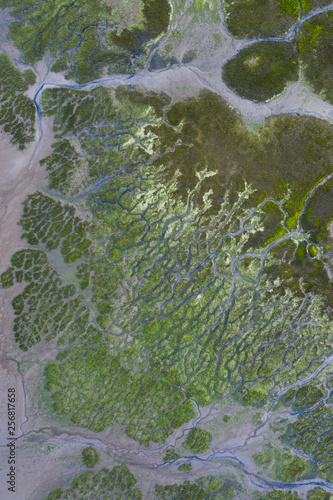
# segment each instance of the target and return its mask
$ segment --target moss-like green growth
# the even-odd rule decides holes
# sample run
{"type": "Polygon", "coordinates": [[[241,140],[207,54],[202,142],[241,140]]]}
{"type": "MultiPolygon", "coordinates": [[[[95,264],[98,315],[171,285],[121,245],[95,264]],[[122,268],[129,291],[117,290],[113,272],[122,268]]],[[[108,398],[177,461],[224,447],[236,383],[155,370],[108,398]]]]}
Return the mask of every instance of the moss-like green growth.
{"type": "Polygon", "coordinates": [[[231,417],[228,415],[224,415],[223,418],[223,422],[228,423],[230,421],[231,417]]]}
{"type": "Polygon", "coordinates": [[[28,88],[30,84],[34,83],[36,77],[34,73],[31,69],[26,70],[23,75],[19,70],[15,68],[7,56],[1,54],[0,59],[0,94],[1,98],[0,109],[0,125],[5,132],[9,134],[12,144],[19,144],[19,149],[24,149],[27,143],[34,139],[36,109],[33,101],[23,94],[28,88]]]}
{"type": "Polygon", "coordinates": [[[75,211],[74,207],[55,200],[39,191],[36,191],[33,195],[29,195],[24,203],[23,217],[21,218],[20,223],[25,232],[21,235],[32,245],[38,245],[45,246],[47,250],[55,250],[61,243],[60,250],[64,258],[65,262],[73,262],[83,256],[89,255],[89,248],[91,244],[91,240],[87,237],[88,224],[75,215],[75,211]]]}
{"type": "Polygon", "coordinates": [[[71,177],[78,166],[77,163],[79,157],[74,148],[68,139],[56,142],[52,144],[53,153],[49,156],[41,161],[41,165],[46,165],[46,170],[50,173],[48,174],[49,186],[52,189],[61,190],[63,193],[69,190],[71,186],[71,177]]]}
{"type": "Polygon", "coordinates": [[[113,498],[137,500],[142,500],[143,498],[141,490],[135,486],[137,481],[126,465],[115,466],[111,471],[105,468],[95,474],[91,471],[84,473],[73,480],[71,489],[64,490],[59,488],[50,493],[44,500],[65,500],[69,498],[80,498],[80,500],[90,500],[93,498],[113,498]]]}
{"type": "MultiPolygon", "coordinates": [[[[13,326],[15,340],[24,351],[43,340],[47,342],[52,340],[61,335],[62,341],[75,332],[77,337],[82,334],[82,330],[88,322],[89,313],[86,307],[79,306],[84,298],[76,293],[75,285],[65,285],[59,277],[58,273],[48,264],[45,252],[27,249],[17,252],[12,258],[12,266],[1,277],[2,284],[7,288],[17,283],[25,283],[25,287],[22,293],[13,298],[12,305],[16,315],[13,326]]],[[[59,376],[59,371],[55,363],[51,361],[45,371],[47,389],[52,390],[55,381],[59,376]]]]}
{"type": "Polygon", "coordinates": [[[85,466],[89,468],[93,468],[97,465],[99,461],[99,457],[98,453],[96,449],[90,446],[91,447],[84,448],[82,452],[82,460],[85,466]]]}
{"type": "Polygon", "coordinates": [[[301,500],[301,498],[297,493],[290,490],[284,491],[286,490],[274,490],[266,494],[264,494],[258,493],[254,495],[254,499],[257,500],[301,500]]]}
{"type": "Polygon", "coordinates": [[[289,83],[293,82],[298,80],[298,59],[294,44],[290,42],[260,42],[248,46],[241,51],[224,65],[222,73],[223,79],[227,85],[242,97],[258,102],[263,102],[268,100],[281,93],[289,83]]]}
{"type": "Polygon", "coordinates": [[[173,449],[168,449],[165,454],[164,459],[165,462],[172,461],[178,459],[180,456],[180,454],[173,449]]]}
{"type": "Polygon", "coordinates": [[[201,428],[195,427],[190,430],[187,436],[185,441],[183,443],[183,448],[188,449],[193,453],[198,454],[206,452],[209,448],[212,440],[211,434],[207,431],[201,428]]]}
{"type": "Polygon", "coordinates": [[[178,469],[179,471],[183,471],[188,472],[192,470],[192,466],[191,462],[186,462],[188,463],[185,463],[179,466],[178,469]]]}
{"type": "Polygon", "coordinates": [[[309,491],[306,498],[308,499],[306,500],[329,500],[332,498],[332,494],[322,488],[318,487],[317,487],[312,490],[309,491]]]}
{"type": "Polygon", "coordinates": [[[274,471],[272,476],[282,480],[283,481],[291,483],[301,479],[306,472],[308,466],[308,462],[305,458],[298,456],[294,456],[286,453],[276,452],[275,455],[275,460],[274,471]]]}
{"type": "Polygon", "coordinates": [[[62,488],[58,488],[54,490],[44,499],[47,500],[61,500],[63,497],[64,491],[62,488]]]}
{"type": "Polygon", "coordinates": [[[29,86],[32,85],[33,85],[36,83],[36,79],[37,79],[36,75],[33,70],[29,68],[30,69],[25,70],[23,74],[26,82],[29,86]]]}

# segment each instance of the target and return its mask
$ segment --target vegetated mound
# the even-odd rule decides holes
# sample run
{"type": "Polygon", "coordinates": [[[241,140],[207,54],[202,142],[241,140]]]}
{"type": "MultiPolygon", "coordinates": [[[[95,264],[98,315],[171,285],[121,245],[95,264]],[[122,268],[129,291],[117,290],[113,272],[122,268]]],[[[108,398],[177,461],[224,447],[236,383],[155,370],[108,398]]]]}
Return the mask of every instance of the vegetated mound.
{"type": "Polygon", "coordinates": [[[298,57],[295,44],[291,42],[272,42],[268,41],[255,43],[248,46],[243,49],[223,66],[222,77],[226,84],[240,96],[258,102],[263,102],[268,100],[281,93],[286,87],[290,83],[298,80],[298,57]]]}
{"type": "Polygon", "coordinates": [[[183,443],[183,448],[188,449],[194,453],[198,454],[199,453],[205,453],[209,449],[212,439],[212,435],[207,431],[198,427],[195,427],[189,431],[188,435],[183,443]]]}

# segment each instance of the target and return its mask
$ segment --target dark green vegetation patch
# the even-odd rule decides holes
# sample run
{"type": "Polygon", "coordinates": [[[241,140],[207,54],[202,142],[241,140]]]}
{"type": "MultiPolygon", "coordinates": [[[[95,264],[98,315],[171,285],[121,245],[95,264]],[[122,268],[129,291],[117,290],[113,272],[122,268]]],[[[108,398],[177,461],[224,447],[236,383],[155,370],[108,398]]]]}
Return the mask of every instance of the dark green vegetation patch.
{"type": "Polygon", "coordinates": [[[267,1],[263,0],[234,0],[236,1],[226,0],[224,5],[224,9],[226,16],[226,23],[229,30],[233,35],[239,38],[249,38],[275,36],[282,35],[291,29],[297,21],[299,13],[299,2],[296,0],[284,0],[280,1],[276,0],[267,1]]]}
{"type": "Polygon", "coordinates": [[[328,226],[333,219],[333,183],[332,179],[329,179],[316,189],[305,205],[301,220],[302,228],[311,234],[311,240],[315,243],[320,243],[323,245],[330,246],[330,238],[328,226]]]}
{"type": "Polygon", "coordinates": [[[229,30],[233,35],[239,38],[248,38],[283,36],[298,22],[300,16],[330,3],[330,0],[272,0],[268,1],[264,0],[225,0],[224,5],[224,11],[226,15],[226,23],[229,30]]]}
{"type": "Polygon", "coordinates": [[[306,79],[310,84],[314,91],[319,94],[330,103],[333,104],[333,82],[332,78],[333,72],[333,13],[330,12],[324,15],[317,16],[304,23],[300,29],[297,37],[301,63],[304,68],[304,74],[306,79]]]}
{"type": "Polygon", "coordinates": [[[12,7],[11,14],[14,20],[10,26],[9,37],[22,52],[24,61],[33,64],[42,59],[48,50],[53,62],[52,71],[65,71],[67,78],[74,79],[79,82],[86,82],[108,73],[123,73],[132,72],[142,68],[147,57],[149,43],[167,31],[172,13],[169,0],[148,0],[128,2],[122,6],[120,2],[115,2],[88,0],[83,1],[71,0],[50,2],[46,0],[37,1],[25,0],[18,2],[14,0],[0,0],[1,8],[12,7]]]}
{"type": "Polygon", "coordinates": [[[190,472],[192,469],[193,468],[191,462],[187,462],[185,463],[184,463],[178,467],[178,470],[182,472],[190,472]]]}
{"type": "Polygon", "coordinates": [[[333,104],[333,86],[332,82],[333,68],[333,13],[329,12],[314,17],[305,22],[299,27],[291,41],[259,41],[244,48],[225,64],[222,71],[222,76],[227,85],[242,97],[254,100],[256,102],[263,102],[281,93],[288,84],[298,80],[298,70],[299,66],[303,69],[305,81],[310,84],[312,90],[318,94],[329,103],[333,104]]]}
{"type": "Polygon", "coordinates": [[[307,496],[307,500],[331,500],[332,496],[329,492],[319,487],[316,487],[316,488],[308,492],[307,496]]]}
{"type": "Polygon", "coordinates": [[[236,494],[241,490],[238,484],[229,480],[225,481],[217,476],[204,476],[197,479],[193,482],[187,480],[180,484],[176,484],[164,486],[156,485],[155,490],[156,497],[161,500],[177,500],[181,499],[192,500],[212,500],[216,499],[230,500],[236,498],[236,494]]]}
{"type": "Polygon", "coordinates": [[[278,448],[274,448],[270,443],[264,446],[264,451],[256,453],[253,457],[255,463],[259,468],[260,474],[264,474],[272,478],[291,483],[310,477],[316,477],[317,473],[315,464],[303,457],[280,451],[278,448]]]}
{"type": "Polygon", "coordinates": [[[211,434],[203,429],[197,427],[190,430],[187,436],[185,441],[183,443],[183,447],[189,450],[195,454],[205,453],[209,449],[212,439],[211,434]]]}
{"type": "Polygon", "coordinates": [[[180,456],[180,454],[173,449],[168,449],[165,454],[164,459],[165,462],[172,461],[178,459],[180,456]]]}
{"type": "Polygon", "coordinates": [[[99,461],[99,457],[98,453],[96,449],[90,446],[91,447],[84,448],[82,452],[82,459],[85,466],[91,468],[95,467],[99,461]]]}
{"type": "Polygon", "coordinates": [[[242,97],[258,102],[266,101],[281,93],[288,84],[298,80],[298,60],[296,48],[294,44],[290,42],[261,42],[250,45],[242,50],[225,64],[223,68],[223,78],[226,84],[238,94],[242,97]]]}
{"type": "Polygon", "coordinates": [[[288,490],[287,491],[283,490],[274,490],[266,494],[262,494],[258,493],[258,494],[254,496],[255,500],[301,500],[301,497],[295,492],[288,490]]]}
{"type": "Polygon", "coordinates": [[[85,473],[73,480],[71,488],[66,490],[59,488],[51,492],[44,500],[64,500],[75,499],[86,500],[108,498],[116,499],[139,500],[143,499],[141,490],[135,486],[137,481],[126,465],[115,466],[111,471],[105,468],[95,474],[91,471],[85,473]]]}
{"type": "Polygon", "coordinates": [[[24,149],[27,143],[33,141],[35,132],[35,123],[36,109],[33,101],[23,94],[31,84],[35,83],[36,77],[34,73],[31,69],[26,70],[23,75],[18,69],[16,69],[6,55],[0,55],[0,94],[1,98],[0,107],[0,124],[2,128],[10,136],[12,144],[18,144],[20,149],[24,149]]]}

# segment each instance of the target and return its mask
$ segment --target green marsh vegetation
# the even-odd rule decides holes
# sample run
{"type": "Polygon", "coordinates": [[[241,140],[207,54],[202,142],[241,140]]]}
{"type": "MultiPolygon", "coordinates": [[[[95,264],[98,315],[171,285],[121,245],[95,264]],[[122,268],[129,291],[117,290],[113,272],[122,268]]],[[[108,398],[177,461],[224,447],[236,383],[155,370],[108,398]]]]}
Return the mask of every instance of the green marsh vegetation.
{"type": "Polygon", "coordinates": [[[156,485],[155,490],[156,499],[165,500],[177,500],[181,498],[187,499],[206,500],[220,499],[229,500],[236,498],[237,493],[241,491],[240,485],[235,481],[229,480],[225,480],[218,476],[213,476],[209,475],[200,477],[194,481],[187,480],[180,484],[176,484],[164,486],[156,485]]]}
{"type": "Polygon", "coordinates": [[[87,0],[83,2],[77,0],[57,1],[51,3],[45,0],[39,2],[8,0],[1,0],[0,4],[1,8],[12,7],[11,14],[14,19],[10,26],[9,37],[22,52],[23,60],[28,63],[33,64],[42,59],[48,50],[54,62],[52,67],[52,71],[64,71],[67,78],[83,83],[99,77],[108,72],[123,73],[132,72],[142,68],[149,52],[148,44],[167,31],[172,13],[170,0],[144,0],[140,2],[127,2],[124,8],[117,2],[87,0]]]}
{"type": "Polygon", "coordinates": [[[333,478],[332,468],[330,462],[330,458],[333,448],[333,433],[330,423],[332,417],[331,406],[332,400],[331,391],[333,387],[333,379],[329,369],[326,368],[318,379],[303,385],[297,389],[295,388],[288,391],[284,397],[287,404],[291,405],[292,409],[298,411],[299,415],[296,422],[288,424],[287,430],[283,436],[283,441],[294,448],[302,451],[308,455],[316,466],[317,470],[317,474],[329,481],[332,482],[333,478]]]}
{"type": "Polygon", "coordinates": [[[190,472],[192,469],[193,468],[191,462],[187,462],[185,463],[184,463],[178,467],[178,470],[182,472],[190,472]]]}
{"type": "Polygon", "coordinates": [[[168,449],[165,454],[164,459],[165,463],[166,462],[178,459],[180,456],[180,454],[176,451],[173,449],[168,449]]]}
{"type": "Polygon", "coordinates": [[[137,481],[126,465],[122,465],[115,467],[111,470],[105,468],[96,473],[92,471],[87,472],[79,476],[73,480],[71,488],[65,490],[61,488],[57,488],[47,495],[44,500],[63,500],[73,498],[80,498],[80,500],[89,500],[92,498],[109,498],[135,500],[143,500],[142,491],[136,485],[137,481]]]}
{"type": "Polygon", "coordinates": [[[224,65],[222,74],[224,82],[240,96],[258,102],[263,102],[271,99],[283,91],[287,85],[298,80],[299,76],[298,58],[295,45],[291,42],[268,42],[255,43],[246,47],[224,65]]]}
{"type": "Polygon", "coordinates": [[[323,489],[319,487],[317,487],[312,490],[309,491],[307,495],[307,500],[330,500],[331,498],[331,494],[323,489]]]}
{"type": "Polygon", "coordinates": [[[269,444],[264,447],[264,451],[256,453],[253,457],[255,463],[259,468],[260,474],[264,474],[271,478],[291,483],[310,477],[316,477],[316,467],[307,459],[299,456],[284,452],[269,444]]]}
{"type": "MultiPolygon", "coordinates": [[[[107,469],[103,469],[96,473],[92,471],[86,472],[73,480],[71,488],[65,490],[62,488],[58,488],[52,491],[44,500],[61,500],[79,498],[83,500],[94,498],[104,498],[136,500],[141,500],[143,495],[140,489],[137,485],[137,480],[126,465],[115,466],[112,470],[107,469]]],[[[194,499],[198,500],[215,499],[233,500],[237,492],[241,491],[240,485],[235,481],[228,479],[225,480],[219,477],[209,475],[200,477],[192,482],[188,480],[178,484],[164,486],[156,485],[151,497],[160,500],[177,500],[181,498],[190,500],[194,499]]]]}
{"type": "Polygon", "coordinates": [[[0,125],[3,131],[9,134],[11,141],[14,145],[18,145],[19,149],[24,149],[27,143],[34,141],[36,109],[33,101],[23,94],[28,89],[30,85],[35,83],[36,77],[34,73],[31,69],[26,70],[23,74],[17,69],[13,65],[8,57],[4,55],[0,55],[0,93],[1,97],[0,110],[0,125]]]}
{"type": "MultiPolygon", "coordinates": [[[[64,284],[57,273],[48,263],[46,252],[38,250],[25,249],[14,254],[11,260],[12,265],[6,272],[1,275],[1,283],[3,288],[7,288],[16,283],[25,283],[26,285],[22,293],[13,298],[12,305],[16,315],[13,326],[15,340],[23,351],[42,341],[50,341],[61,334],[63,341],[69,334],[85,334],[84,326],[88,323],[89,312],[86,307],[80,305],[84,297],[76,294],[76,287],[72,284],[64,284]]],[[[58,372],[58,367],[53,364],[46,371],[51,384],[58,372]]]]}
{"type": "Polygon", "coordinates": [[[195,454],[205,453],[209,449],[211,444],[212,438],[211,434],[203,429],[197,427],[190,430],[183,444],[184,448],[189,450],[195,454]]]}
{"type": "MultiPolygon", "coordinates": [[[[294,38],[289,41],[258,41],[244,48],[225,64],[222,71],[222,78],[229,87],[242,97],[259,102],[264,102],[281,93],[289,84],[299,79],[299,68],[301,68],[304,75],[305,82],[309,84],[311,89],[329,103],[333,104],[333,87],[332,83],[333,65],[333,31],[332,27],[333,19],[332,11],[321,15],[315,16],[302,24],[297,31],[294,38]]],[[[253,22],[249,15],[249,22],[253,22]]],[[[237,5],[234,1],[232,5],[237,5]]]]}
{"type": "Polygon", "coordinates": [[[259,493],[253,497],[256,500],[301,500],[301,498],[297,493],[290,490],[285,491],[283,490],[274,490],[266,494],[263,494],[259,493]]]}
{"type": "Polygon", "coordinates": [[[311,234],[311,240],[315,243],[319,243],[324,246],[329,245],[329,234],[328,225],[333,219],[333,187],[332,180],[329,180],[320,186],[308,200],[305,205],[305,209],[302,215],[301,220],[302,227],[311,234]]]}
{"type": "MultiPolygon", "coordinates": [[[[14,255],[10,268],[0,276],[3,288],[25,282],[25,289],[12,300],[17,322],[15,333],[20,349],[27,350],[40,341],[48,341],[57,346],[58,354],[45,368],[45,388],[52,398],[54,411],[69,417],[75,424],[97,432],[121,423],[129,436],[146,446],[164,442],[175,430],[196,417],[194,402],[201,406],[211,405],[226,393],[233,393],[239,402],[262,409],[277,392],[312,373],[330,351],[331,321],[323,302],[329,300],[329,286],[305,291],[305,283],[311,283],[322,253],[315,257],[305,252],[313,243],[298,223],[308,192],[331,170],[332,125],[312,117],[280,116],[267,121],[258,136],[245,127],[238,115],[221,99],[210,92],[173,104],[167,94],[143,93],[134,88],[96,89],[90,92],[48,88],[43,94],[43,113],[54,118],[55,143],[51,154],[44,160],[49,172],[49,191],[31,194],[24,204],[21,225],[30,248],[14,255]],[[280,272],[292,263],[297,270],[286,286],[280,272]]],[[[190,449],[202,454],[210,445],[210,436],[198,428],[186,441],[190,449]]]]}
{"type": "Polygon", "coordinates": [[[85,466],[89,468],[93,468],[97,465],[99,461],[99,457],[98,453],[96,449],[90,446],[91,447],[84,448],[82,452],[82,460],[85,466]]]}
{"type": "Polygon", "coordinates": [[[329,13],[315,17],[304,23],[299,32],[297,38],[300,61],[304,70],[304,74],[306,81],[310,83],[311,88],[325,100],[332,104],[333,102],[333,87],[332,83],[333,65],[333,58],[332,54],[333,48],[333,15],[330,11],[329,13]]]}
{"type": "Polygon", "coordinates": [[[268,1],[262,0],[252,0],[248,1],[244,0],[224,0],[224,11],[226,15],[226,23],[229,30],[235,37],[240,38],[275,37],[284,35],[296,24],[300,17],[318,8],[329,4],[330,0],[272,0],[268,1]]]}
{"type": "Polygon", "coordinates": [[[251,1],[239,0],[233,1],[225,0],[224,5],[224,11],[226,15],[226,24],[229,31],[238,38],[252,38],[259,37],[280,36],[288,32],[297,21],[299,14],[299,2],[296,0],[272,0],[268,2],[263,0],[249,0],[251,1]]]}

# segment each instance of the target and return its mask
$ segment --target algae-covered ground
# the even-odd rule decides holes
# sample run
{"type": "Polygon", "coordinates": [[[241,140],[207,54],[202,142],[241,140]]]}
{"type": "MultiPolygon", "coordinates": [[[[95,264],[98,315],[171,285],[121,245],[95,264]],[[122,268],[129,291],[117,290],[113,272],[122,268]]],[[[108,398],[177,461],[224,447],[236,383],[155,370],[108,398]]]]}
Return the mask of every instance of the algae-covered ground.
{"type": "MultiPolygon", "coordinates": [[[[220,4],[216,1],[172,2],[139,1],[126,5],[119,1],[87,2],[0,2],[13,19],[7,30],[13,56],[0,55],[1,132],[8,135],[12,153],[26,155],[26,170],[4,197],[0,230],[4,235],[0,280],[2,303],[2,368],[21,388],[16,435],[18,456],[28,457],[18,469],[18,482],[27,477],[26,498],[36,499],[265,499],[330,499],[333,491],[332,370],[333,299],[332,232],[333,124],[318,116],[281,111],[249,128],[241,113],[204,80],[185,92],[180,79],[167,91],[156,88],[164,75],[182,74],[173,65],[195,66],[198,50],[185,46],[181,28],[183,21],[189,30],[210,19],[214,28],[220,23],[236,37],[280,36],[300,19],[327,4],[269,2],[250,29],[239,14],[245,8],[242,2],[220,4]],[[8,219],[15,193],[20,193],[19,212],[8,219]],[[142,71],[142,85],[133,84],[132,74],[142,71]],[[157,73],[154,91],[145,85],[157,73]],[[31,174],[33,168],[39,169],[40,177],[31,174]]],[[[223,77],[229,87],[256,106],[276,96],[303,74],[328,102],[330,80],[316,76],[321,70],[316,61],[328,51],[331,15],[318,13],[300,25],[293,39],[247,41],[223,62],[223,77]]],[[[261,4],[248,4],[246,19],[251,20],[261,4]]]]}

